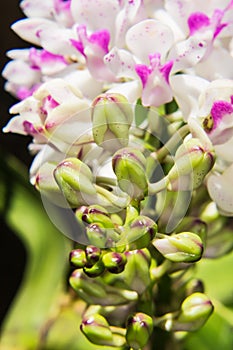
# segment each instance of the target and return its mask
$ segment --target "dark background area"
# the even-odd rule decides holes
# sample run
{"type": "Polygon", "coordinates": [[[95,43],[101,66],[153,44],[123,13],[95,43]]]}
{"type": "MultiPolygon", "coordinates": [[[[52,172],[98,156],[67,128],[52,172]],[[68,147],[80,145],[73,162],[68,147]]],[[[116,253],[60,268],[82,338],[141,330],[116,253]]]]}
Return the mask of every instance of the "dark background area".
{"type": "MultiPolygon", "coordinates": [[[[26,263],[26,252],[24,246],[14,233],[9,229],[4,221],[4,218],[0,214],[0,274],[1,278],[0,299],[0,325],[4,318],[9,307],[17,291],[20,284],[26,263]]],[[[6,134],[2,133],[2,129],[6,124],[10,118],[9,111],[10,106],[11,106],[17,102],[10,94],[4,91],[4,80],[1,75],[0,104],[1,108],[0,109],[1,116],[0,121],[0,155],[6,157],[10,154],[15,156],[23,162],[28,168],[31,162],[31,158],[28,152],[27,147],[30,141],[30,138],[13,134],[6,134]]],[[[8,0],[0,2],[0,15],[1,31],[0,42],[1,46],[0,57],[0,72],[9,60],[6,55],[7,51],[14,48],[22,48],[29,45],[21,40],[10,28],[11,24],[24,17],[24,16],[19,7],[20,1],[14,0],[8,0]]]]}

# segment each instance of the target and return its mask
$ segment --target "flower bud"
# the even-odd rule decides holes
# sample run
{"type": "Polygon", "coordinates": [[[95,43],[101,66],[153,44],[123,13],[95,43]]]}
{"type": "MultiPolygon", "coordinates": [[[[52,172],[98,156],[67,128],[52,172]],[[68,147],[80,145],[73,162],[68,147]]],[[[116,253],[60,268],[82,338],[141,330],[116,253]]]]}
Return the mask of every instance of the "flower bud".
{"type": "Polygon", "coordinates": [[[54,178],[53,173],[56,166],[54,163],[50,162],[46,162],[40,166],[35,178],[35,186],[42,196],[44,196],[51,202],[59,206],[63,207],[67,207],[67,203],[63,196],[59,187],[57,183],[54,178]]]}
{"type": "Polygon", "coordinates": [[[69,281],[72,288],[75,290],[79,297],[89,304],[99,305],[106,306],[122,305],[127,304],[132,301],[136,301],[138,298],[138,294],[133,290],[129,290],[107,285],[103,279],[102,281],[102,277],[98,277],[98,279],[93,279],[88,276],[81,270],[75,270],[70,277],[69,281]]]}
{"type": "Polygon", "coordinates": [[[54,171],[54,176],[56,181],[68,202],[71,204],[69,205],[76,207],[86,203],[93,202],[93,198],[96,194],[96,190],[93,184],[93,176],[89,167],[77,158],[67,158],[58,165],[54,171]]]}
{"type": "Polygon", "coordinates": [[[78,270],[74,270],[69,279],[69,282],[71,286],[77,293],[80,297],[88,303],[93,303],[100,298],[104,298],[106,294],[104,287],[101,284],[85,275],[82,271],[78,270]]]}
{"type": "Polygon", "coordinates": [[[92,245],[88,245],[85,250],[87,262],[87,266],[90,267],[94,265],[94,264],[98,262],[101,256],[101,252],[100,248],[97,247],[92,245]]]}
{"type": "Polygon", "coordinates": [[[192,138],[186,142],[181,145],[176,152],[175,157],[175,163],[169,172],[167,176],[168,180],[168,189],[173,191],[184,190],[192,190],[198,188],[202,183],[204,179],[207,174],[212,168],[215,160],[215,156],[213,150],[205,150],[203,146],[198,139],[192,138]]]}
{"type": "Polygon", "coordinates": [[[107,243],[107,239],[106,230],[101,224],[97,223],[95,223],[88,225],[86,228],[86,233],[90,244],[100,248],[106,247],[107,243]]]}
{"type": "Polygon", "coordinates": [[[87,266],[83,267],[83,270],[86,275],[90,277],[95,277],[99,276],[105,271],[105,267],[102,261],[100,259],[99,261],[95,263],[95,264],[90,267],[87,266]]]}
{"type": "Polygon", "coordinates": [[[205,322],[206,322],[213,311],[214,308],[212,303],[206,295],[202,293],[196,292],[187,297],[183,302],[181,306],[181,312],[178,317],[174,322],[173,327],[172,325],[172,330],[177,331],[195,331],[203,326],[205,322]]]}
{"type": "Polygon", "coordinates": [[[128,317],[127,324],[126,339],[128,344],[132,349],[137,350],[142,349],[148,342],[153,330],[153,320],[151,317],[144,313],[137,313],[128,317]]]}
{"type": "Polygon", "coordinates": [[[83,221],[90,224],[93,223],[99,223],[104,226],[102,227],[109,228],[107,227],[111,228],[114,226],[111,219],[108,214],[107,210],[101,206],[99,205],[91,205],[88,207],[82,207],[76,211],[76,216],[80,218],[83,221]]]}
{"type": "Polygon", "coordinates": [[[125,253],[127,258],[127,263],[124,270],[121,275],[127,285],[141,295],[149,285],[151,281],[150,276],[149,268],[151,261],[151,257],[149,251],[145,248],[146,249],[128,251],[125,253]]]}
{"type": "Polygon", "coordinates": [[[80,249],[75,249],[70,252],[70,254],[69,258],[71,265],[72,265],[77,268],[81,268],[85,266],[87,261],[86,258],[86,254],[84,250],[80,249]]]}
{"type": "Polygon", "coordinates": [[[111,152],[113,152],[120,148],[124,147],[128,145],[129,133],[129,129],[131,125],[133,118],[133,114],[132,109],[128,101],[124,96],[120,94],[115,94],[107,93],[99,96],[93,101],[92,119],[93,125],[93,136],[96,144],[111,152]]]}
{"type": "MultiPolygon", "coordinates": [[[[131,222],[130,226],[125,230],[125,234],[122,239],[126,241],[128,245],[128,249],[132,250],[146,248],[152,240],[157,232],[157,225],[153,220],[148,217],[144,216],[141,215],[131,222]]],[[[120,246],[120,241],[118,243],[120,246]]]]}
{"type": "Polygon", "coordinates": [[[197,235],[193,233],[189,232],[184,232],[177,234],[169,236],[170,235],[160,235],[163,237],[154,240],[153,244],[164,257],[169,260],[173,262],[193,262],[197,261],[201,258],[203,250],[203,246],[201,238],[197,235]]]}
{"type": "Polygon", "coordinates": [[[140,200],[144,198],[148,191],[148,184],[145,172],[146,160],[143,154],[139,150],[132,148],[128,147],[120,150],[113,155],[112,162],[113,170],[117,176],[118,184],[122,191],[127,193],[131,198],[140,200]]]}
{"type": "Polygon", "coordinates": [[[118,347],[123,346],[125,342],[125,338],[122,334],[118,333],[117,334],[117,329],[115,327],[116,332],[114,333],[108,323],[106,319],[102,315],[98,314],[93,314],[89,316],[87,316],[84,318],[80,327],[81,330],[91,343],[102,346],[113,346],[118,347]]]}
{"type": "Polygon", "coordinates": [[[116,252],[109,252],[105,254],[104,255],[102,261],[107,270],[112,273],[121,273],[124,269],[127,262],[127,258],[126,258],[125,254],[120,253],[116,252]]]}

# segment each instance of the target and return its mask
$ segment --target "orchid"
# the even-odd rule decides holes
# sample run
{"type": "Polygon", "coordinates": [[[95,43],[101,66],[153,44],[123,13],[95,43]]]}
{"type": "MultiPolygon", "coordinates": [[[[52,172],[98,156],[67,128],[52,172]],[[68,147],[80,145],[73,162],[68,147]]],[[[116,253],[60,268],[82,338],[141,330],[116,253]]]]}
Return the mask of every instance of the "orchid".
{"type": "MultiPolygon", "coordinates": [[[[204,284],[195,278],[193,268],[199,266],[204,258],[223,256],[233,249],[232,238],[229,233],[233,215],[233,197],[231,182],[233,171],[233,159],[231,149],[233,142],[233,1],[141,0],[21,0],[20,5],[25,17],[13,24],[12,28],[18,36],[31,44],[30,48],[10,50],[7,54],[10,59],[2,73],[6,80],[5,89],[20,101],[9,109],[14,116],[2,130],[32,137],[29,149],[34,158],[29,172],[31,184],[39,191],[45,209],[51,221],[68,238],[71,245],[69,260],[72,269],[69,280],[70,288],[64,287],[63,296],[67,297],[67,308],[73,311],[84,304],[79,336],[85,336],[95,349],[103,345],[110,349],[184,349],[189,332],[197,331],[205,324],[214,310],[214,304],[205,293],[204,284]]],[[[61,316],[49,315],[37,348],[50,349],[49,339],[53,323],[61,316]]],[[[74,350],[83,349],[76,344],[74,350]]]]}

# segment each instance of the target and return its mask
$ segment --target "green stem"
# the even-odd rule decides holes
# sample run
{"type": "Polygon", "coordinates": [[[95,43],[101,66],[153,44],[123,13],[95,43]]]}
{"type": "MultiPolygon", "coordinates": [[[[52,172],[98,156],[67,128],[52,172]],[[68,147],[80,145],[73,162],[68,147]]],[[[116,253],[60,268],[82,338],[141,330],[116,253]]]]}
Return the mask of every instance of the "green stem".
{"type": "Polygon", "coordinates": [[[153,183],[149,183],[148,186],[148,191],[149,195],[153,195],[158,193],[166,189],[169,183],[169,181],[168,177],[164,177],[164,178],[157,182],[153,183]]]}
{"type": "Polygon", "coordinates": [[[150,156],[159,162],[162,162],[165,158],[165,157],[171,153],[171,152],[179,143],[190,131],[188,125],[186,124],[183,126],[174,134],[172,136],[166,143],[165,145],[156,152],[151,153],[150,156]]]}

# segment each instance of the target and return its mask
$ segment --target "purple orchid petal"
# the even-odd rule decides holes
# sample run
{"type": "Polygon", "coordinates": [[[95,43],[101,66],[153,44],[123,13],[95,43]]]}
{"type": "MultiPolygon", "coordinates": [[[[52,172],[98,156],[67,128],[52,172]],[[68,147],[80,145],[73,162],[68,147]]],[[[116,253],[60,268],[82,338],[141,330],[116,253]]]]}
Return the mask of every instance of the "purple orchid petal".
{"type": "Polygon", "coordinates": [[[28,121],[24,121],[23,124],[24,129],[25,133],[27,133],[29,135],[34,136],[40,132],[40,131],[44,129],[40,128],[39,129],[41,130],[37,130],[34,126],[33,123],[32,123],[28,121]]]}
{"type": "Polygon", "coordinates": [[[99,30],[101,31],[97,31],[90,35],[89,40],[90,43],[92,44],[96,44],[103,49],[103,50],[106,54],[108,51],[108,47],[110,40],[110,34],[108,30],[99,30]]]}
{"type": "Polygon", "coordinates": [[[165,80],[167,83],[168,85],[169,83],[169,76],[174,63],[172,59],[171,61],[170,61],[165,64],[160,68],[160,72],[163,76],[165,80]]]}
{"type": "Polygon", "coordinates": [[[57,55],[49,52],[45,50],[38,50],[34,48],[31,48],[29,52],[29,58],[34,68],[41,69],[41,66],[44,64],[49,64],[60,63],[65,66],[67,65],[67,64],[63,56],[61,55],[57,55]]]}
{"type": "Polygon", "coordinates": [[[208,16],[201,12],[195,12],[190,15],[188,19],[188,24],[190,32],[190,35],[192,35],[201,29],[210,25],[210,20],[208,16]]]}
{"type": "MultiPolygon", "coordinates": [[[[231,114],[233,113],[233,105],[230,103],[226,101],[215,101],[213,105],[210,112],[213,120],[213,125],[212,130],[215,130],[219,125],[226,115],[231,114]]],[[[232,114],[232,118],[233,120],[233,116],[232,114]]]]}
{"type": "Polygon", "coordinates": [[[138,75],[140,78],[142,82],[143,87],[145,87],[146,84],[149,76],[151,72],[151,70],[148,66],[139,64],[135,65],[135,70],[138,75]]]}
{"type": "Polygon", "coordinates": [[[74,49],[77,49],[85,58],[84,47],[84,46],[82,42],[74,39],[70,39],[71,44],[76,48],[74,49]]]}

